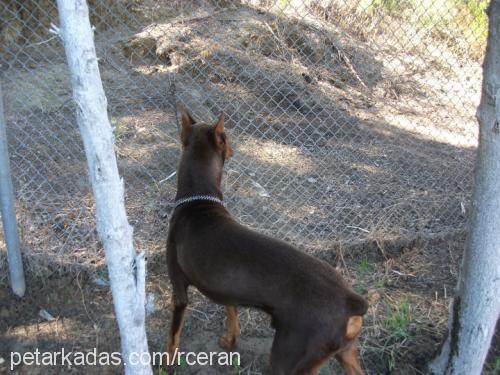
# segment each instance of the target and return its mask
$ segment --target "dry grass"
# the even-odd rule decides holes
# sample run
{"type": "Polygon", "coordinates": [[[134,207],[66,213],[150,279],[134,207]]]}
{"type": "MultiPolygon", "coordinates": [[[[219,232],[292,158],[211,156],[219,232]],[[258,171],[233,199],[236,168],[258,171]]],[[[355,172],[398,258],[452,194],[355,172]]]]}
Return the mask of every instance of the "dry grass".
{"type": "Polygon", "coordinates": [[[427,0],[421,1],[407,0],[403,1],[393,0],[365,0],[357,2],[353,2],[338,0],[326,2],[319,0],[307,2],[310,8],[328,22],[342,25],[351,30],[360,38],[368,40],[381,33],[390,36],[387,31],[397,32],[397,42],[403,45],[412,45],[423,51],[427,48],[438,45],[446,45],[447,49],[461,59],[473,59],[477,61],[482,61],[486,40],[488,20],[485,11],[489,1],[485,0],[458,1],[454,0],[427,0]]]}
{"type": "MultiPolygon", "coordinates": [[[[360,350],[363,366],[369,373],[422,374],[424,365],[432,355],[445,331],[448,305],[455,279],[464,238],[462,234],[444,238],[424,240],[392,248],[387,243],[385,253],[374,247],[360,247],[338,246],[328,252],[312,252],[337,268],[359,292],[367,296],[370,306],[360,339],[360,350]]],[[[48,279],[29,276],[29,290],[25,301],[18,301],[9,296],[5,289],[0,289],[0,297],[7,302],[6,309],[0,309],[4,319],[0,324],[0,331],[5,339],[0,345],[0,355],[7,359],[8,349],[29,350],[37,346],[44,350],[55,350],[62,347],[78,350],[88,350],[95,347],[102,351],[113,351],[119,348],[109,288],[96,286],[86,274],[78,273],[48,279]],[[57,318],[55,322],[44,322],[37,316],[39,308],[44,308],[57,318]]],[[[194,289],[189,292],[190,303],[180,349],[199,350],[217,350],[217,337],[224,331],[224,309],[210,302],[194,289]]],[[[269,352],[273,333],[268,316],[253,309],[239,308],[242,335],[238,347],[242,357],[240,374],[265,374],[268,370],[269,352]]],[[[147,292],[155,296],[156,312],[147,318],[150,350],[162,350],[168,330],[171,306],[170,299],[171,292],[162,255],[149,258],[147,292]]],[[[204,368],[207,374],[233,374],[234,368],[204,368]]],[[[335,361],[329,361],[320,374],[326,374],[339,370],[335,361]]],[[[77,367],[76,373],[98,373],[98,369],[77,367]]],[[[182,368],[180,374],[197,373],[198,368],[182,368]]],[[[106,272],[102,267],[98,275],[106,280],[106,272]]]]}

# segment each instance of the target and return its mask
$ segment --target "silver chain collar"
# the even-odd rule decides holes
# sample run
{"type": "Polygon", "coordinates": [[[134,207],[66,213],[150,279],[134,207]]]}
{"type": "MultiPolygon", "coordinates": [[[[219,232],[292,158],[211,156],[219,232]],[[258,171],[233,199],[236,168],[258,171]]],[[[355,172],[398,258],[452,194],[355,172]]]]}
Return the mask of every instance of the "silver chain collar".
{"type": "Polygon", "coordinates": [[[205,201],[209,201],[214,202],[220,204],[224,207],[224,202],[220,199],[216,197],[208,195],[194,195],[196,196],[191,196],[183,198],[177,199],[174,203],[174,209],[183,204],[188,203],[195,201],[201,201],[199,200],[205,201]]]}

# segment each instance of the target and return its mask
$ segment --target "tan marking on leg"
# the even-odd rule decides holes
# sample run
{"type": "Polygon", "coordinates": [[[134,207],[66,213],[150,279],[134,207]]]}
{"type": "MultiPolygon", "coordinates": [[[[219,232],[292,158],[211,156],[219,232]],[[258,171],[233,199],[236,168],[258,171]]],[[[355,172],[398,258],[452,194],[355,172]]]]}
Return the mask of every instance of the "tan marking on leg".
{"type": "Polygon", "coordinates": [[[219,338],[219,343],[220,347],[228,350],[234,348],[237,339],[240,335],[240,327],[238,317],[237,310],[235,306],[229,305],[231,306],[226,306],[226,312],[227,316],[226,325],[227,329],[225,334],[219,338]]]}
{"type": "Polygon", "coordinates": [[[179,349],[180,338],[184,322],[186,305],[180,306],[174,306],[173,311],[171,331],[168,339],[166,345],[168,356],[164,355],[162,359],[162,367],[165,368],[169,365],[171,365],[173,360],[175,351],[179,349]]]}
{"type": "Polygon", "coordinates": [[[350,317],[347,324],[346,335],[345,337],[349,340],[351,340],[355,338],[359,333],[361,329],[363,320],[361,316],[354,316],[350,317]]]}
{"type": "Polygon", "coordinates": [[[346,332],[345,338],[348,340],[348,344],[339,352],[335,355],[337,359],[340,363],[344,370],[347,375],[364,375],[364,371],[363,371],[359,362],[358,356],[357,343],[357,337],[361,330],[363,320],[361,316],[353,316],[349,318],[347,323],[346,332]]]}
{"type": "Polygon", "coordinates": [[[364,375],[364,371],[363,371],[359,362],[358,356],[357,345],[357,340],[352,340],[344,350],[336,354],[336,357],[345,371],[346,375],[364,375]]]}
{"type": "Polygon", "coordinates": [[[172,354],[176,351],[175,350],[179,348],[180,341],[180,337],[182,330],[184,322],[184,316],[178,330],[175,333],[175,334],[170,337],[169,338],[168,342],[167,347],[168,352],[172,354]]]}

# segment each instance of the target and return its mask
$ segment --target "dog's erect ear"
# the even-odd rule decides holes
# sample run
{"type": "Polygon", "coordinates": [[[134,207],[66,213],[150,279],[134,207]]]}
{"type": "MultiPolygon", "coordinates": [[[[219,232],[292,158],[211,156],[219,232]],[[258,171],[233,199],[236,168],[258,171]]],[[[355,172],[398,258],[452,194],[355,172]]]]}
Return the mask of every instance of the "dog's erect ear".
{"type": "Polygon", "coordinates": [[[220,135],[224,133],[224,113],[221,113],[219,117],[218,121],[215,125],[215,134],[220,136],[220,135]]]}
{"type": "Polygon", "coordinates": [[[192,127],[196,122],[185,107],[184,105],[180,104],[178,106],[178,110],[180,114],[181,118],[181,141],[184,145],[187,141],[187,139],[192,127]]]}
{"type": "Polygon", "coordinates": [[[225,160],[229,159],[233,153],[232,149],[227,142],[226,136],[224,132],[224,113],[221,113],[217,122],[214,126],[215,140],[217,145],[222,151],[223,156],[225,160]]]}

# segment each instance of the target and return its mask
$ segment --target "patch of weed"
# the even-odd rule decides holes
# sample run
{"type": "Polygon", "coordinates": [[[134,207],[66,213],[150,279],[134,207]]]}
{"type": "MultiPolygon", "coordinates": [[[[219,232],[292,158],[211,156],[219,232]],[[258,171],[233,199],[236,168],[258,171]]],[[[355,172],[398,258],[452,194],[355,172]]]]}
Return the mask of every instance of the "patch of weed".
{"type": "Polygon", "coordinates": [[[385,327],[395,339],[402,339],[406,338],[410,336],[409,328],[411,321],[411,306],[410,302],[407,298],[403,298],[397,307],[390,310],[388,314],[384,323],[385,327]]]}

